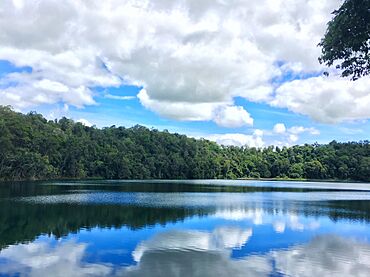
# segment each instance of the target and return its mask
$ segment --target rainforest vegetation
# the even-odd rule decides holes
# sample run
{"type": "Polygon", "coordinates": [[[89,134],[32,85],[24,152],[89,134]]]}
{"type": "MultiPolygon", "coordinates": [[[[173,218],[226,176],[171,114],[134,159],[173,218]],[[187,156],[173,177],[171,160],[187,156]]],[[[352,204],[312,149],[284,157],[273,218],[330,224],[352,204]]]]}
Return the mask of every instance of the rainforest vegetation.
{"type": "Polygon", "coordinates": [[[247,147],[222,146],[204,139],[199,140],[182,135],[139,126],[129,128],[112,126],[105,128],[88,127],[67,118],[51,121],[34,112],[24,114],[15,112],[9,107],[0,106],[0,180],[27,180],[73,178],[138,179],[163,179],[246,178],[289,178],[353,180],[370,181],[370,141],[351,142],[341,143],[333,141],[328,144],[309,144],[281,148],[272,146],[260,149],[247,147]]]}

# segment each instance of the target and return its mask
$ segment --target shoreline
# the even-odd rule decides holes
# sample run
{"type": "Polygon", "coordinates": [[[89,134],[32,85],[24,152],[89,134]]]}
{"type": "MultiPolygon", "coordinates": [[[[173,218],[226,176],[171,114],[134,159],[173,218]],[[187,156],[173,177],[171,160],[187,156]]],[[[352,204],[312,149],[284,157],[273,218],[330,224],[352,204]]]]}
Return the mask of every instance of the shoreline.
{"type": "Polygon", "coordinates": [[[137,182],[144,181],[195,181],[216,180],[223,181],[221,180],[230,181],[265,181],[280,182],[284,181],[289,182],[305,182],[310,183],[308,182],[323,183],[359,183],[370,184],[370,181],[361,180],[341,179],[322,179],[292,178],[252,178],[244,177],[246,178],[226,179],[216,179],[218,178],[210,179],[107,179],[99,177],[87,177],[85,178],[66,178],[34,179],[9,180],[0,179],[0,183],[10,183],[15,182],[13,183],[36,182],[55,182],[62,181],[60,182],[77,181],[75,182],[82,181],[103,181],[107,180],[112,181],[126,181],[128,182],[133,181],[137,182]]]}
{"type": "Polygon", "coordinates": [[[370,185],[370,181],[366,181],[347,179],[317,179],[297,178],[298,179],[291,178],[240,178],[236,179],[239,180],[262,181],[279,181],[298,182],[296,181],[303,182],[324,182],[343,183],[369,183],[370,185]]]}

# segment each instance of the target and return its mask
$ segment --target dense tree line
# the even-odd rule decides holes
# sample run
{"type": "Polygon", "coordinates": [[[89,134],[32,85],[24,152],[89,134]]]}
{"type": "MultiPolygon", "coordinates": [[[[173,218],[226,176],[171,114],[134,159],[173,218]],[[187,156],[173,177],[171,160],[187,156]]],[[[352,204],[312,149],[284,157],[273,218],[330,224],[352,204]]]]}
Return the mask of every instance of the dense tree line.
{"type": "Polygon", "coordinates": [[[61,178],[77,178],[98,177],[110,179],[186,179],[223,178],[271,178],[280,177],[318,179],[346,179],[370,181],[370,141],[339,143],[334,141],[325,145],[316,144],[281,148],[272,146],[260,149],[245,147],[225,147],[203,139],[198,140],[181,135],[139,126],[128,128],[111,126],[107,128],[88,127],[65,118],[59,120],[49,121],[39,114],[32,112],[26,115],[12,111],[9,107],[0,107],[0,180],[15,180],[61,178]]]}

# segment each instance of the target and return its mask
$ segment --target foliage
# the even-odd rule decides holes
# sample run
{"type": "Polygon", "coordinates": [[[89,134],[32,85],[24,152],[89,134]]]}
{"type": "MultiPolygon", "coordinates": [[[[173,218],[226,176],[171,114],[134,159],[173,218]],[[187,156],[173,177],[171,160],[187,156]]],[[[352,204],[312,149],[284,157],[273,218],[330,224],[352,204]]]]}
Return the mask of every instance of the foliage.
{"type": "Polygon", "coordinates": [[[40,115],[35,113],[23,114],[14,112],[8,107],[0,107],[0,180],[30,180],[60,178],[79,178],[96,177],[110,179],[167,179],[260,178],[289,178],[326,179],[346,179],[370,181],[370,146],[369,141],[340,143],[334,141],[326,145],[318,144],[278,148],[272,146],[262,149],[243,147],[225,147],[203,139],[198,140],[181,135],[138,126],[127,128],[113,126],[101,129],[85,126],[66,118],[49,122],[40,115]]]}
{"type": "Polygon", "coordinates": [[[342,77],[352,76],[351,77],[353,81],[363,76],[370,74],[370,1],[368,0],[345,0],[341,7],[333,12],[334,17],[328,24],[326,34],[319,44],[322,49],[322,54],[319,59],[320,63],[324,63],[328,66],[332,66],[337,61],[342,62],[335,67],[342,70],[342,77]]]}

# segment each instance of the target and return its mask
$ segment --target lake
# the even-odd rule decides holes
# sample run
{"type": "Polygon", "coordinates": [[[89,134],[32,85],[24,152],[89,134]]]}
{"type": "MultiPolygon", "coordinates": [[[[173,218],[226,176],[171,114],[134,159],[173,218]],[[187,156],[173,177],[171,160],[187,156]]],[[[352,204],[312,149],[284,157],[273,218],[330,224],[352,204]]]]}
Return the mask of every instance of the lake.
{"type": "Polygon", "coordinates": [[[370,276],[370,184],[242,181],[204,180],[200,181],[101,181],[0,183],[0,276],[230,276],[370,276]]]}

